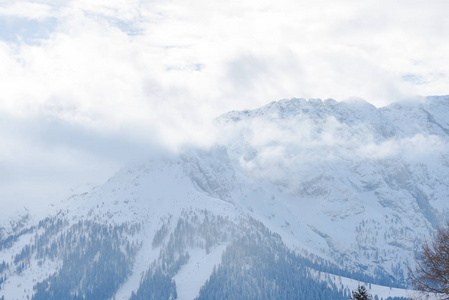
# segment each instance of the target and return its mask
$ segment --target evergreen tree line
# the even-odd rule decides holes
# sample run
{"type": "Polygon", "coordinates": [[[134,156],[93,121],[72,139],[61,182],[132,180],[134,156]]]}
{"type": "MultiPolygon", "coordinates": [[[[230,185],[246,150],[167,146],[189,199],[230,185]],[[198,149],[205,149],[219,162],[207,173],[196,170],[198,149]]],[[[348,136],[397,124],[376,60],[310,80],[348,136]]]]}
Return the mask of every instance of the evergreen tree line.
{"type": "Polygon", "coordinates": [[[140,245],[130,244],[125,235],[129,228],[127,224],[116,226],[102,225],[88,221],[81,221],[54,239],[50,246],[39,249],[37,256],[54,258],[62,256],[62,267],[57,273],[52,275],[47,279],[35,285],[35,293],[32,300],[81,299],[106,299],[111,298],[130,273],[134,258],[140,245]]]}
{"type": "Polygon", "coordinates": [[[267,241],[267,237],[258,233],[252,233],[237,240],[227,247],[223,255],[222,262],[214,271],[206,283],[201,289],[197,300],[210,299],[295,299],[300,300],[321,299],[348,300],[347,291],[339,291],[336,286],[327,282],[318,281],[315,277],[310,274],[309,269],[302,264],[302,260],[284,246],[279,244],[275,241],[267,241]]]}
{"type": "MultiPolygon", "coordinates": [[[[394,282],[394,278],[384,278],[381,270],[376,278],[359,273],[351,272],[312,255],[301,256],[288,249],[284,244],[280,236],[271,232],[260,222],[250,217],[242,218],[238,221],[212,214],[206,210],[184,210],[175,224],[172,217],[164,219],[152,242],[153,249],[159,249],[159,257],[149,268],[141,280],[140,286],[132,296],[132,300],[141,299],[176,299],[176,285],[173,278],[190,258],[188,250],[193,247],[203,249],[208,253],[220,244],[228,244],[220,263],[201,290],[198,299],[349,299],[349,291],[340,289],[328,282],[320,282],[311,273],[311,269],[373,283],[385,281],[394,282]]],[[[141,245],[137,243],[129,243],[130,237],[141,230],[141,224],[104,225],[89,221],[80,221],[72,225],[62,216],[42,220],[37,227],[27,229],[27,233],[35,233],[32,244],[24,246],[14,258],[13,262],[18,273],[29,267],[31,257],[41,263],[47,260],[62,261],[62,267],[53,275],[35,285],[34,300],[47,299],[110,299],[129,276],[134,263],[134,258],[141,245]]],[[[4,270],[8,265],[2,262],[0,269],[4,270]]]]}
{"type": "Polygon", "coordinates": [[[136,293],[133,292],[130,300],[152,300],[175,299],[177,298],[176,285],[173,279],[169,275],[165,273],[159,268],[154,271],[150,270],[146,273],[143,279],[140,284],[139,288],[136,293]]]}

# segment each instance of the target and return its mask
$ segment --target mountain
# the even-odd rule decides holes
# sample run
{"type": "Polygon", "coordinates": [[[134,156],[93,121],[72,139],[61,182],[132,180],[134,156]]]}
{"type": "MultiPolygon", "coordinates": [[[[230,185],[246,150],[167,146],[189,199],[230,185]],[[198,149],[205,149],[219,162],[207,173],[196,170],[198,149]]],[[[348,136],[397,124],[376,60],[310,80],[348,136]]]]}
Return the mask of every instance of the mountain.
{"type": "Polygon", "coordinates": [[[56,212],[41,220],[26,212],[0,222],[0,298],[14,299],[348,299],[350,290],[360,282],[368,282],[379,298],[407,295],[407,273],[422,242],[432,236],[438,226],[448,221],[446,198],[449,194],[449,96],[400,102],[379,109],[362,100],[347,102],[295,99],[283,100],[252,110],[230,112],[217,118],[215,124],[221,135],[217,144],[209,149],[187,149],[181,153],[164,155],[125,167],[103,184],[83,194],[76,195],[57,204],[56,212]]]}

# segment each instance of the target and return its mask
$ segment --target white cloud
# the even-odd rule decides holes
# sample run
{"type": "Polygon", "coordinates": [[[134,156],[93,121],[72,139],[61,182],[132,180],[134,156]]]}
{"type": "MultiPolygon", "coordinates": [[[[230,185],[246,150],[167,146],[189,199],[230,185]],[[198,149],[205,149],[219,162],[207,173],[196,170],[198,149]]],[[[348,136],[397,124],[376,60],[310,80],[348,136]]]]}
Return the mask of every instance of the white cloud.
{"type": "Polygon", "coordinates": [[[26,1],[5,1],[0,4],[0,16],[7,17],[21,18],[42,20],[50,17],[54,15],[53,8],[50,4],[26,1]]]}
{"type": "MultiPolygon", "coordinates": [[[[230,110],[256,107],[280,98],[311,97],[345,99],[356,95],[379,105],[416,94],[446,94],[449,62],[448,20],[445,15],[449,4],[446,0],[416,1],[295,1],[291,0],[269,1],[213,1],[197,0],[149,1],[99,0],[43,1],[5,1],[0,4],[0,54],[0,81],[2,85],[0,96],[0,113],[26,121],[31,118],[54,119],[99,137],[112,136],[145,145],[161,144],[174,150],[184,143],[207,145],[214,140],[214,132],[210,122],[217,115],[230,110]]],[[[69,145],[75,149],[56,156],[62,165],[68,156],[75,157],[100,156],[107,151],[95,150],[83,139],[69,145]]],[[[8,146],[3,152],[0,162],[20,161],[21,155],[8,146]]],[[[22,137],[30,128],[22,128],[11,139],[19,144],[25,143],[22,137]]],[[[41,150],[29,156],[44,161],[49,159],[41,150]]],[[[276,154],[284,149],[273,147],[269,150],[276,154]]],[[[329,132],[328,142],[337,143],[329,132]]],[[[110,159],[117,163],[122,160],[116,156],[110,159]]],[[[17,128],[19,121],[8,124],[17,128]]],[[[61,136],[67,127],[61,125],[61,136]]],[[[50,146],[55,140],[44,140],[50,146]]],[[[0,133],[9,131],[5,126],[0,133]]]]}
{"type": "MultiPolygon", "coordinates": [[[[384,123],[365,121],[363,117],[355,120],[345,120],[346,123],[341,123],[334,117],[316,116],[312,108],[311,115],[305,114],[295,115],[294,117],[281,119],[275,114],[271,116],[266,113],[271,110],[266,110],[264,117],[244,119],[238,122],[222,123],[222,144],[231,145],[230,150],[240,161],[242,168],[253,177],[278,183],[290,188],[295,192],[299,192],[306,186],[308,181],[319,180],[324,176],[328,179],[339,178],[339,171],[342,178],[351,177],[357,177],[357,170],[371,165],[370,170],[382,165],[389,166],[406,165],[412,167],[426,162],[430,165],[435,163],[435,158],[448,152],[448,142],[437,135],[416,133],[421,130],[411,131],[402,135],[398,134],[389,138],[384,135],[384,131],[376,127],[384,123]]],[[[324,108],[321,113],[326,114],[324,108]]]]}

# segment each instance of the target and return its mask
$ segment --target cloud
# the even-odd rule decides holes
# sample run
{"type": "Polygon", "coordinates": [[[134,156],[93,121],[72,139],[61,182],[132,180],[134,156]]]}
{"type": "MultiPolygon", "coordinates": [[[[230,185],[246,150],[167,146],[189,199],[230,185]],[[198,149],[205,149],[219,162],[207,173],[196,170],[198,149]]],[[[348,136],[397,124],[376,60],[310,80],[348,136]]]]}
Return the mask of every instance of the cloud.
{"type": "Polygon", "coordinates": [[[367,165],[370,172],[380,166],[386,169],[404,165],[412,167],[424,163],[435,164],[435,157],[439,157],[447,153],[449,144],[442,137],[431,134],[421,134],[419,129],[390,137],[384,135],[383,130],[378,128],[386,120],[381,120],[378,124],[362,117],[348,117],[341,122],[335,116],[326,116],[326,109],[316,110],[304,104],[303,108],[312,112],[287,117],[279,118],[275,109],[266,109],[264,114],[260,113],[257,117],[245,119],[235,122],[220,122],[222,142],[225,145],[230,145],[229,150],[232,156],[238,160],[243,170],[253,177],[283,185],[300,194],[308,185],[321,180],[333,180],[337,178],[354,178],[371,175],[363,173],[367,165]]]}
{"type": "Polygon", "coordinates": [[[381,160],[396,156],[401,157],[408,161],[418,161],[421,159],[426,159],[430,154],[443,152],[442,151],[448,147],[444,140],[437,136],[432,135],[426,136],[421,134],[417,134],[411,137],[406,137],[398,139],[390,139],[380,143],[372,143],[359,145],[356,152],[359,157],[367,159],[381,160]]]}
{"type": "MultiPolygon", "coordinates": [[[[10,169],[16,164],[34,174],[44,169],[45,162],[51,163],[45,149],[55,149],[61,168],[55,167],[55,177],[72,177],[74,182],[81,182],[84,176],[70,176],[76,165],[65,166],[63,161],[99,161],[109,170],[136,155],[132,148],[140,149],[164,147],[176,152],[185,144],[206,146],[214,142],[217,133],[210,123],[215,117],[226,111],[257,107],[273,100],[292,97],[345,99],[355,96],[364,98],[379,106],[411,95],[446,94],[449,63],[448,20],[444,14],[448,4],[445,0],[384,2],[372,1],[251,1],[124,1],[120,0],[24,1],[5,0],[0,5],[0,80],[2,87],[0,94],[0,112],[5,119],[0,135],[16,146],[3,149],[0,164],[10,169]],[[23,147],[31,150],[26,155],[16,150],[23,147]],[[33,166],[32,161],[42,161],[42,166],[33,166]],[[35,128],[40,128],[41,133],[35,133],[35,128]]],[[[266,159],[289,150],[275,145],[267,145],[266,159]]],[[[339,143],[329,130],[328,144],[339,143]]],[[[305,136],[303,142],[316,143],[312,138],[305,136]]]]}
{"type": "Polygon", "coordinates": [[[0,16],[7,17],[28,19],[31,20],[43,20],[53,16],[54,14],[52,5],[43,3],[36,2],[22,1],[4,1],[0,6],[0,16]]]}

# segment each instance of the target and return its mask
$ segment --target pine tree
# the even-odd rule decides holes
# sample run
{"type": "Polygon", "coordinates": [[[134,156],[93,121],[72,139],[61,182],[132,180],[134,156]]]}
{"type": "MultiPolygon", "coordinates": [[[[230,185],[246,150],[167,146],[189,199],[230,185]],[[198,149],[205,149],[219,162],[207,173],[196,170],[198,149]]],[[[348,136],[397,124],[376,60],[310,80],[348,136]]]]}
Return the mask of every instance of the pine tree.
{"type": "Polygon", "coordinates": [[[352,300],[372,300],[372,298],[367,289],[365,286],[366,285],[359,285],[357,289],[358,290],[356,290],[352,292],[352,297],[349,299],[352,300]]]}

